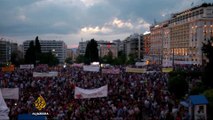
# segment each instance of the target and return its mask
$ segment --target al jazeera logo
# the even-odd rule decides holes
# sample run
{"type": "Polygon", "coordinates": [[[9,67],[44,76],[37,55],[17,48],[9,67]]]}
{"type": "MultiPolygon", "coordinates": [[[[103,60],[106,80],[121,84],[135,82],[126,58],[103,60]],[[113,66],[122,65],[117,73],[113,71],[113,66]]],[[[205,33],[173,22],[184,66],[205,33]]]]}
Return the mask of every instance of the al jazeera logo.
{"type": "MultiPolygon", "coordinates": [[[[40,95],[34,103],[35,108],[39,110],[40,111],[44,108],[46,107],[46,103],[44,98],[40,95]]],[[[35,112],[37,113],[32,113],[32,115],[50,115],[46,112],[35,112]]]]}

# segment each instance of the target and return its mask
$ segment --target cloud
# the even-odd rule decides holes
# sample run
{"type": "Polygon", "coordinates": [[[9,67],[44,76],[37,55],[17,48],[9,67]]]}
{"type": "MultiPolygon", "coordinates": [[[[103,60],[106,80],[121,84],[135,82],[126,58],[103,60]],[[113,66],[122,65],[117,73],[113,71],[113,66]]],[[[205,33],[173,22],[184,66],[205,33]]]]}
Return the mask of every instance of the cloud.
{"type": "Polygon", "coordinates": [[[99,35],[110,35],[119,34],[126,33],[124,34],[131,33],[137,33],[143,32],[149,29],[150,25],[150,24],[143,19],[141,18],[139,18],[135,21],[131,20],[131,19],[126,21],[118,18],[115,18],[99,26],[97,26],[91,27],[93,26],[85,27],[81,28],[80,33],[86,34],[99,35]]]}
{"type": "Polygon", "coordinates": [[[27,20],[27,17],[24,15],[19,15],[18,14],[17,19],[23,22],[27,20]]]}
{"type": "Polygon", "coordinates": [[[125,22],[117,18],[115,18],[112,23],[112,25],[113,25],[119,28],[123,28],[128,27],[126,28],[132,29],[133,27],[132,23],[130,22],[125,22]]]}
{"type": "Polygon", "coordinates": [[[83,2],[86,7],[90,7],[94,5],[105,1],[103,0],[81,0],[79,1],[83,2]]]}
{"type": "MultiPolygon", "coordinates": [[[[2,35],[22,41],[32,36],[32,40],[36,36],[48,36],[49,39],[54,38],[53,35],[62,36],[61,39],[66,41],[68,45],[69,44],[75,44],[79,42],[82,37],[88,39],[96,37],[102,39],[118,39],[119,36],[121,40],[122,39],[135,32],[142,33],[148,30],[150,25],[154,23],[154,18],[158,22],[169,18],[171,14],[190,8],[193,2],[194,6],[201,4],[202,0],[0,0],[0,35],[2,35]]],[[[212,2],[212,0],[204,0],[207,2],[212,2]]]]}
{"type": "Polygon", "coordinates": [[[98,26],[94,27],[85,27],[81,29],[81,32],[90,33],[92,34],[97,33],[101,33],[105,34],[111,32],[112,30],[111,29],[106,27],[101,27],[98,26]]]}

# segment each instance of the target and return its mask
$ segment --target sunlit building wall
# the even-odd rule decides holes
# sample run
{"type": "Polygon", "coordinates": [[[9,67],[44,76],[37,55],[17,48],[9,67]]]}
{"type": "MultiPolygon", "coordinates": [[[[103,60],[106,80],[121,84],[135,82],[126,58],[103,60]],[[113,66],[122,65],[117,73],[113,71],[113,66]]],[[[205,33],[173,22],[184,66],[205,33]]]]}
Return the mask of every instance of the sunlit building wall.
{"type": "Polygon", "coordinates": [[[143,43],[144,47],[144,51],[143,55],[144,53],[144,58],[148,60],[152,58],[148,57],[150,56],[150,44],[151,46],[150,39],[150,32],[145,32],[143,35],[143,43]]]}
{"type": "Polygon", "coordinates": [[[201,49],[203,44],[201,43],[204,43],[212,37],[213,37],[213,5],[211,4],[207,4],[203,4],[178,13],[172,14],[172,16],[170,19],[154,25],[150,27],[150,51],[149,56],[152,57],[152,60],[157,63],[162,64],[166,62],[171,65],[174,61],[174,64],[202,64],[203,60],[205,59],[201,49]]]}
{"type": "Polygon", "coordinates": [[[202,43],[205,42],[211,38],[209,37],[213,37],[213,5],[207,4],[202,4],[202,5],[194,7],[190,9],[174,14],[173,15],[170,21],[169,28],[170,26],[171,34],[171,49],[172,53],[174,50],[174,59],[176,63],[180,63],[193,64],[202,64],[203,57],[201,47],[202,49],[202,43]]]}

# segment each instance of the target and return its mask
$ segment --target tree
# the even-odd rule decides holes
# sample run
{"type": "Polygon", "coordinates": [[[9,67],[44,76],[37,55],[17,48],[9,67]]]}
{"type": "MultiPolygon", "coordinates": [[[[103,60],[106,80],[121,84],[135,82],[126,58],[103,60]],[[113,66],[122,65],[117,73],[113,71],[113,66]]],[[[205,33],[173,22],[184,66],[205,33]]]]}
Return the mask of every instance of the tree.
{"type": "Polygon", "coordinates": [[[65,59],[65,62],[69,64],[70,64],[74,63],[72,61],[72,59],[73,58],[69,57],[65,59]]]}
{"type": "Polygon", "coordinates": [[[129,58],[127,62],[127,64],[134,64],[136,59],[137,59],[137,57],[136,53],[131,53],[130,55],[129,53],[129,58]]]}
{"type": "Polygon", "coordinates": [[[105,55],[102,59],[102,61],[103,63],[112,64],[114,60],[113,59],[113,54],[111,50],[109,50],[107,55],[105,55]]]}
{"type": "Polygon", "coordinates": [[[54,66],[60,63],[59,62],[59,61],[57,57],[54,57],[56,56],[51,53],[53,52],[49,52],[45,53],[41,53],[40,56],[40,63],[43,64],[48,64],[48,66],[54,66]]]}
{"type": "Polygon", "coordinates": [[[186,73],[173,72],[171,73],[170,74],[168,84],[168,88],[170,92],[174,94],[179,100],[181,98],[187,93],[188,89],[188,83],[185,79],[185,78],[184,74],[186,73]]]}
{"type": "Polygon", "coordinates": [[[36,53],[41,53],[41,47],[38,37],[38,35],[35,40],[35,49],[36,53]]]}
{"type": "Polygon", "coordinates": [[[41,53],[41,47],[38,37],[38,35],[35,40],[35,53],[36,57],[35,55],[37,61],[38,59],[39,61],[39,57],[41,53]]]}
{"type": "Polygon", "coordinates": [[[34,42],[32,41],[30,41],[29,47],[26,52],[25,57],[25,63],[30,64],[35,64],[36,62],[35,53],[35,49],[34,42]]]}
{"type": "Polygon", "coordinates": [[[17,66],[24,63],[24,61],[22,57],[21,56],[21,51],[13,51],[11,54],[11,63],[17,66]]]}
{"type": "Polygon", "coordinates": [[[124,65],[126,62],[126,56],[124,52],[120,51],[118,53],[118,57],[116,58],[114,62],[116,63],[114,64],[120,65],[124,65]]]}
{"type": "Polygon", "coordinates": [[[38,35],[35,39],[35,44],[34,46],[34,41],[30,41],[29,47],[26,52],[25,57],[25,63],[30,64],[34,64],[35,66],[37,59],[39,62],[40,58],[41,52],[41,47],[38,37],[38,35]]]}
{"type": "Polygon", "coordinates": [[[208,116],[209,120],[212,120],[213,118],[212,111],[213,113],[213,89],[208,89],[210,90],[206,90],[203,94],[204,94],[204,97],[205,95],[208,100],[209,104],[208,103],[208,108],[207,113],[208,111],[208,116]]]}
{"type": "Polygon", "coordinates": [[[18,54],[16,52],[12,52],[11,55],[11,63],[17,66],[18,64],[18,54]]]}
{"type": "Polygon", "coordinates": [[[78,63],[82,63],[86,60],[84,60],[84,56],[82,55],[78,55],[76,59],[76,62],[78,63]]]}
{"type": "Polygon", "coordinates": [[[84,62],[87,64],[91,64],[90,63],[95,61],[99,61],[98,50],[97,46],[98,47],[97,41],[96,41],[93,39],[91,39],[88,43],[86,47],[85,60],[84,62]]]}
{"type": "Polygon", "coordinates": [[[206,88],[213,88],[213,80],[211,79],[213,74],[213,45],[212,47],[213,43],[213,38],[209,39],[211,40],[208,40],[206,44],[204,42],[203,45],[202,50],[204,54],[208,59],[208,61],[204,69],[204,73],[202,79],[203,82],[206,88]]]}

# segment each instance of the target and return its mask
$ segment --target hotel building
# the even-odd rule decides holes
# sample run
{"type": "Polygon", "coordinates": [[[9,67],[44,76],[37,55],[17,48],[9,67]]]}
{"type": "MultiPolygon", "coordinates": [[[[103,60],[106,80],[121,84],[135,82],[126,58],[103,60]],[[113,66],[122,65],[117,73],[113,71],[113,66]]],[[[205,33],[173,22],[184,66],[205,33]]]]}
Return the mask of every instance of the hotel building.
{"type": "Polygon", "coordinates": [[[204,58],[203,57],[201,47],[202,49],[202,43],[204,43],[212,37],[213,37],[213,5],[204,3],[205,4],[200,5],[184,11],[177,13],[173,14],[171,18],[168,20],[150,27],[151,35],[151,46],[150,48],[151,56],[153,56],[153,60],[159,63],[170,65],[172,64],[172,63],[174,59],[174,64],[202,64],[204,58]]]}

